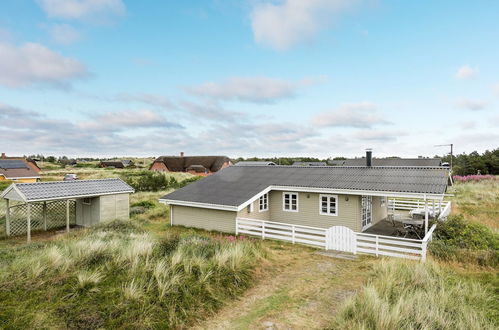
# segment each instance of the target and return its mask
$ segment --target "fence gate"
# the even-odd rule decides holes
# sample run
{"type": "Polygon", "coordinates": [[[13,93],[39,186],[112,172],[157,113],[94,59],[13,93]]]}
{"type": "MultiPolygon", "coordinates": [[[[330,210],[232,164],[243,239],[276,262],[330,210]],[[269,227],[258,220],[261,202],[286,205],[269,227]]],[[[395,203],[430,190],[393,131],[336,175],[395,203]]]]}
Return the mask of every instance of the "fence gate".
{"type": "Polygon", "coordinates": [[[346,227],[342,226],[333,226],[328,229],[328,236],[327,249],[347,252],[356,253],[357,242],[356,239],[356,233],[350,229],[346,227]]]}

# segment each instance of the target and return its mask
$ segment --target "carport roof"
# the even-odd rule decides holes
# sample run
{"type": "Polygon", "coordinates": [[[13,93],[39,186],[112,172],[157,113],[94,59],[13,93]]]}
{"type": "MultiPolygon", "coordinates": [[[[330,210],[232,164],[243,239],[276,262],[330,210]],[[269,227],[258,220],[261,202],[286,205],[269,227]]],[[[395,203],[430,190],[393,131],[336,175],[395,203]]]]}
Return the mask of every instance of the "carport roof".
{"type": "Polygon", "coordinates": [[[2,198],[26,202],[57,200],[77,198],[95,197],[103,195],[107,195],[121,193],[133,193],[134,189],[120,179],[101,179],[99,180],[86,180],[64,181],[43,182],[29,183],[14,183],[7,188],[1,195],[2,198]]]}

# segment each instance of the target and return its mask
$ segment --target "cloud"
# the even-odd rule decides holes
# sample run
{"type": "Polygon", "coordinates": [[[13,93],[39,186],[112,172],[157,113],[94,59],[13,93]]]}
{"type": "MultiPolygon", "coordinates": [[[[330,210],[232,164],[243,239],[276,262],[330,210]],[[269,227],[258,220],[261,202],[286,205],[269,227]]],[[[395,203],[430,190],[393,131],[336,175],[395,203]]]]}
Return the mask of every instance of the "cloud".
{"type": "Polygon", "coordinates": [[[126,8],[122,0],[36,0],[49,17],[68,19],[105,19],[113,16],[124,15],[126,12],[126,8]]]}
{"type": "Polygon", "coordinates": [[[479,72],[479,69],[476,67],[474,68],[468,65],[463,65],[465,66],[460,67],[456,73],[454,78],[462,80],[470,79],[477,76],[479,72]]]}
{"type": "Polygon", "coordinates": [[[282,99],[295,97],[297,89],[321,82],[325,79],[324,77],[316,78],[308,78],[297,81],[293,81],[264,77],[233,77],[221,82],[209,82],[199,85],[185,88],[188,92],[194,95],[206,97],[221,100],[234,100],[257,103],[270,103],[282,99]]]}
{"type": "Polygon", "coordinates": [[[167,121],[166,118],[157,112],[148,110],[141,110],[137,111],[130,111],[108,112],[94,117],[91,121],[83,122],[77,126],[85,130],[100,131],[122,131],[127,129],[146,128],[182,128],[181,125],[167,121]]]}
{"type": "Polygon", "coordinates": [[[197,119],[202,118],[205,120],[212,120],[222,122],[233,122],[240,119],[245,116],[242,112],[233,111],[226,109],[221,106],[216,102],[206,102],[202,104],[195,103],[187,101],[180,102],[180,110],[183,110],[190,114],[193,118],[197,119]]]}
{"type": "Polygon", "coordinates": [[[71,26],[67,24],[53,24],[49,29],[50,34],[53,40],[58,43],[66,45],[74,43],[81,40],[81,34],[75,29],[71,26]]]}
{"type": "Polygon", "coordinates": [[[366,102],[362,103],[350,104],[345,104],[341,106],[336,110],[319,114],[312,118],[312,123],[317,126],[322,127],[344,127],[365,128],[369,128],[375,125],[386,124],[391,124],[377,113],[377,109],[376,105],[366,102]]]}
{"type": "Polygon", "coordinates": [[[497,84],[493,87],[495,95],[499,96],[499,83],[497,84]]]}
{"type": "Polygon", "coordinates": [[[85,65],[75,59],[69,58],[53,51],[43,45],[35,43],[26,43],[20,46],[0,42],[0,85],[14,88],[23,87],[39,84],[45,84],[63,86],[68,86],[71,81],[78,78],[82,78],[89,75],[85,65]]]}
{"type": "Polygon", "coordinates": [[[483,110],[486,106],[487,105],[486,102],[481,101],[477,100],[464,99],[457,102],[457,106],[460,108],[468,110],[475,111],[483,110]]]}
{"type": "Polygon", "coordinates": [[[166,109],[172,109],[176,107],[173,102],[172,102],[167,98],[163,96],[155,94],[145,93],[134,94],[128,93],[119,94],[112,98],[113,101],[126,102],[134,102],[146,104],[166,109]]]}
{"type": "Polygon", "coordinates": [[[251,21],[255,42],[262,44],[267,45],[277,50],[286,50],[297,44],[310,40],[317,34],[319,30],[330,25],[343,13],[357,1],[341,0],[285,0],[278,3],[267,1],[256,5],[251,14],[251,21]]]}
{"type": "Polygon", "coordinates": [[[393,131],[371,130],[364,130],[354,134],[353,137],[359,140],[366,141],[395,141],[399,137],[407,135],[408,134],[404,132],[399,130],[397,131],[393,131]]]}

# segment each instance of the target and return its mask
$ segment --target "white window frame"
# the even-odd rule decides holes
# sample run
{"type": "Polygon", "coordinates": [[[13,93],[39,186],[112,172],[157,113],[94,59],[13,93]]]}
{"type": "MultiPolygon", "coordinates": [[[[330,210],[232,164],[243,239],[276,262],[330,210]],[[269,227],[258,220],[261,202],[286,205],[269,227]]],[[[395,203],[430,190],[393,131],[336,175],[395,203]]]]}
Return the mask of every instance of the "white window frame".
{"type": "Polygon", "coordinates": [[[283,211],[288,212],[299,212],[299,193],[295,192],[283,192],[282,195],[282,207],[283,211]],[[292,195],[296,196],[296,210],[292,210],[291,207],[292,203],[291,205],[292,195]],[[285,197],[286,195],[290,195],[290,200],[289,209],[286,209],[285,197]]]}
{"type": "Polygon", "coordinates": [[[386,205],[387,198],[385,196],[381,196],[380,199],[380,207],[385,207],[386,205]]]}
{"type": "Polygon", "coordinates": [[[248,204],[247,208],[247,212],[250,213],[254,212],[253,211],[253,202],[249,204],[248,204]]]}
{"type": "Polygon", "coordinates": [[[259,202],[259,212],[264,212],[268,211],[269,207],[269,194],[267,193],[261,196],[260,195],[259,202]],[[262,204],[265,207],[263,208],[262,209],[262,204]]]}
{"type": "Polygon", "coordinates": [[[334,216],[338,216],[339,204],[339,200],[338,195],[324,194],[320,194],[319,197],[319,214],[321,215],[334,216]],[[322,199],[323,197],[327,197],[328,198],[327,205],[328,212],[326,213],[325,214],[322,210],[322,199]],[[334,198],[335,200],[335,211],[334,213],[330,213],[330,198],[334,198]]]}

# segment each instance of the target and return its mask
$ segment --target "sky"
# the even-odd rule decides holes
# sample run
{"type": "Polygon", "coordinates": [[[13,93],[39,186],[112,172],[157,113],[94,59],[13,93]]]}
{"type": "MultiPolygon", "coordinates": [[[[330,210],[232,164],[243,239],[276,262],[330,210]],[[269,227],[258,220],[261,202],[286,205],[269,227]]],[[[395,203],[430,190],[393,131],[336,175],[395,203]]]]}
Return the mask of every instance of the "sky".
{"type": "Polygon", "coordinates": [[[121,0],[5,0],[0,3],[0,151],[11,155],[38,154],[78,157],[143,156],[174,155],[184,151],[186,155],[226,155],[232,157],[308,156],[321,158],[362,156],[367,148],[372,148],[374,157],[395,156],[411,157],[441,155],[450,150],[436,145],[453,143],[455,153],[490,150],[499,147],[499,1],[301,0],[157,0],[143,1],[121,0]]]}

